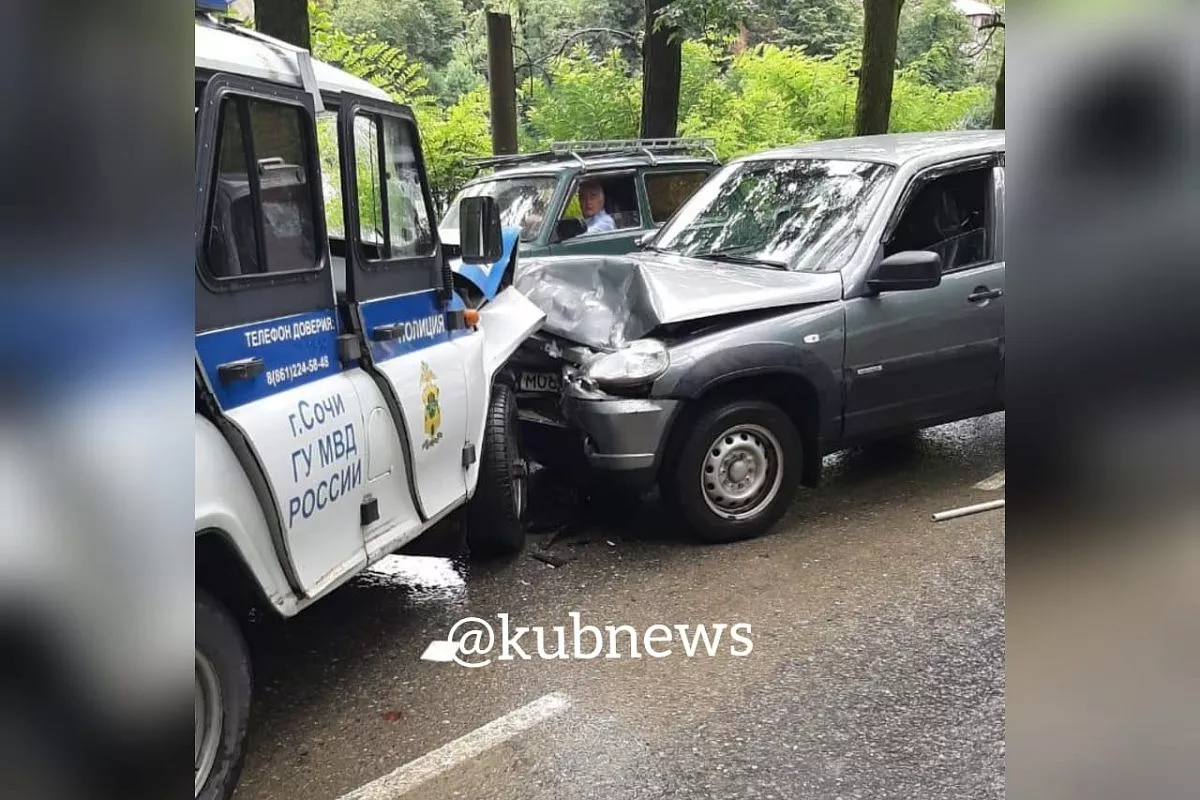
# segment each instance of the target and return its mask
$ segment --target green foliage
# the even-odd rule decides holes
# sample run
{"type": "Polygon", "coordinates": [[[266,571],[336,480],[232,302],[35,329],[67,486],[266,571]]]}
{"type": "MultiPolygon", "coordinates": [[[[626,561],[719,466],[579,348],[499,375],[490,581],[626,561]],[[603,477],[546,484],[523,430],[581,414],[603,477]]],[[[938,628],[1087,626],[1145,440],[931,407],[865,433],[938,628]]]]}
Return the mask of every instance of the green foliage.
{"type": "Polygon", "coordinates": [[[729,70],[720,80],[707,84],[689,107],[689,112],[680,126],[682,135],[711,137],[716,139],[718,155],[727,158],[771,147],[848,134],[853,124],[855,87],[845,59],[817,59],[806,56],[798,50],[766,45],[743,52],[735,57],[729,70]]]}
{"type": "Polygon", "coordinates": [[[665,28],[672,29],[686,37],[710,42],[736,34],[743,23],[757,13],[758,7],[756,0],[671,0],[653,23],[656,31],[665,28]]]}
{"type": "Polygon", "coordinates": [[[486,89],[480,88],[466,93],[447,109],[425,106],[416,110],[425,161],[436,202],[439,208],[445,205],[466,180],[474,175],[474,169],[466,165],[469,160],[491,154],[491,144],[489,118],[489,101],[486,89]]]}
{"type": "Polygon", "coordinates": [[[725,53],[713,46],[694,41],[682,42],[679,119],[684,121],[707,87],[717,82],[722,68],[727,65],[729,60],[725,53]]]}
{"type": "MultiPolygon", "coordinates": [[[[310,4],[315,55],[385,89],[398,100],[415,107],[435,198],[443,206],[474,172],[466,162],[491,153],[486,68],[484,7],[502,7],[513,14],[518,79],[519,141],[523,152],[543,147],[553,140],[636,137],[640,120],[641,84],[639,59],[626,41],[601,32],[574,39],[571,47],[561,50],[569,35],[589,26],[644,33],[644,3],[622,0],[319,0],[310,4]]],[[[863,16],[858,0],[675,0],[667,9],[683,32],[679,134],[715,138],[719,155],[726,159],[766,148],[852,134],[863,16]]],[[[995,77],[1003,54],[1002,31],[980,59],[970,59],[971,29],[946,0],[906,0],[899,45],[901,67],[895,78],[890,130],[897,132],[989,126],[995,77]]]]}
{"type": "MultiPolygon", "coordinates": [[[[686,98],[688,112],[680,126],[682,135],[714,137],[718,154],[726,159],[768,148],[814,140],[852,135],[857,84],[851,70],[857,65],[857,58],[850,50],[832,59],[811,57],[796,49],[765,45],[736,55],[728,72],[718,80],[703,84],[697,96],[686,98]]],[[[924,82],[918,74],[900,73],[895,78],[891,130],[897,132],[951,129],[963,126],[969,115],[988,104],[990,96],[983,86],[948,93],[924,82]]],[[[685,63],[703,56],[695,47],[685,48],[685,63]]]]}
{"type": "Polygon", "coordinates": [[[978,112],[990,112],[991,95],[987,86],[973,86],[953,91],[943,90],[927,82],[923,76],[915,76],[906,71],[896,74],[890,128],[892,132],[914,132],[972,128],[971,121],[978,112]]]}
{"type": "Polygon", "coordinates": [[[550,80],[536,83],[533,92],[524,98],[528,105],[527,122],[533,141],[548,142],[554,140],[623,138],[636,137],[640,121],[641,80],[628,72],[627,65],[617,50],[610,51],[603,59],[595,59],[580,45],[567,56],[553,60],[548,70],[550,80]]]}
{"type": "Polygon", "coordinates": [[[972,42],[972,29],[965,17],[957,11],[950,0],[908,0],[902,9],[897,55],[900,66],[926,82],[944,89],[960,89],[968,84],[972,67],[966,51],[972,42]]]}
{"type": "Polygon", "coordinates": [[[403,51],[381,40],[372,32],[351,34],[336,25],[326,7],[310,0],[309,11],[312,40],[312,51],[315,58],[329,63],[370,82],[388,92],[399,102],[411,104],[426,101],[428,81],[422,74],[421,66],[411,61],[403,51]]]}
{"type": "Polygon", "coordinates": [[[485,78],[486,72],[486,52],[483,47],[469,41],[460,39],[455,45],[451,60],[442,71],[434,72],[431,87],[434,91],[440,104],[447,106],[454,104],[461,96],[481,87],[486,88],[485,78]]]}
{"type": "Polygon", "coordinates": [[[410,60],[435,69],[443,68],[450,59],[455,38],[463,26],[463,6],[461,0],[333,0],[332,21],[340,28],[350,34],[373,34],[382,40],[403,50],[410,60]]]}
{"type": "Polygon", "coordinates": [[[748,25],[751,43],[767,43],[800,48],[810,56],[833,56],[858,43],[862,37],[863,13],[861,3],[854,0],[760,0],[757,13],[752,16],[748,25]]]}

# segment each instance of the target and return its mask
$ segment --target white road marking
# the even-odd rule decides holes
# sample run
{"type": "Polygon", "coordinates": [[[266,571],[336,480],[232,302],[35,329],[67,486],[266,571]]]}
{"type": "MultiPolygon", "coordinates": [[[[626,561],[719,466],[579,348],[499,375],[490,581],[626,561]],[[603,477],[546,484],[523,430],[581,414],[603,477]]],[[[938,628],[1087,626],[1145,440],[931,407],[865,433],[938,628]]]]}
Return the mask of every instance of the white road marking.
{"type": "Polygon", "coordinates": [[[1001,470],[993,475],[975,484],[974,488],[987,491],[993,491],[1003,489],[1005,485],[1005,471],[1001,470]]]}
{"type": "Polygon", "coordinates": [[[509,713],[359,788],[346,793],[338,800],[392,800],[401,797],[430,780],[506,741],[567,710],[572,703],[566,694],[551,693],[509,713]]]}

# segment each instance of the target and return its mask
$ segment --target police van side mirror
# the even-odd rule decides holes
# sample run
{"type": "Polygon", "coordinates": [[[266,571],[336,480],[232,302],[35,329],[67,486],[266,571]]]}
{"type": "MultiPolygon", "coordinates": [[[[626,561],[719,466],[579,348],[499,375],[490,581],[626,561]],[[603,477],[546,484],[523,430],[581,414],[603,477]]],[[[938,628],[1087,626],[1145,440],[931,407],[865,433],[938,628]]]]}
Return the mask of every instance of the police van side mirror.
{"type": "Polygon", "coordinates": [[[503,245],[499,211],[495,198],[487,196],[463,197],[459,207],[461,256],[464,264],[492,264],[501,258],[503,245]]]}

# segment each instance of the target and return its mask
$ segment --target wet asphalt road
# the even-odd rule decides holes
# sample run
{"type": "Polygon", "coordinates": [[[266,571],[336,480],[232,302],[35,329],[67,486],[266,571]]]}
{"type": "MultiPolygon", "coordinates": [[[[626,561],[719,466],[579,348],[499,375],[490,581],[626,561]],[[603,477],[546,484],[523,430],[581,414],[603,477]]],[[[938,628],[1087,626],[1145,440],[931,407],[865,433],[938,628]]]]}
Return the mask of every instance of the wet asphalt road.
{"type": "Polygon", "coordinates": [[[661,508],[653,500],[635,509],[612,509],[611,520],[581,520],[550,543],[549,552],[570,560],[556,568],[530,557],[468,570],[430,559],[394,561],[409,574],[363,576],[286,624],[260,623],[250,637],[257,669],[250,750],[237,800],[331,800],[553,691],[571,699],[566,711],[419,786],[405,797],[572,800],[576,798],[1001,798],[1004,793],[1004,510],[934,524],[929,517],[937,511],[1003,496],[973,485],[1004,468],[1003,414],[926,431],[909,440],[831,456],[822,488],[802,491],[786,519],[766,538],[734,545],[701,546],[664,532],[661,508]],[[671,657],[580,661],[509,661],[477,669],[419,660],[424,648],[462,617],[507,613],[520,625],[569,625],[572,610],[587,624],[751,624],[751,654],[685,657],[674,642],[671,657]]]}

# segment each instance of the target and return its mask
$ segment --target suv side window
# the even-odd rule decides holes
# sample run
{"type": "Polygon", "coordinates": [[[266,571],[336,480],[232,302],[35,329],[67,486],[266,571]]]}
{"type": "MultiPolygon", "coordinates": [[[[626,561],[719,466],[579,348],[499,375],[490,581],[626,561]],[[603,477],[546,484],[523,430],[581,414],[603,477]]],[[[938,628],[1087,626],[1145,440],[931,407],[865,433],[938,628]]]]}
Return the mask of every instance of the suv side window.
{"type": "Polygon", "coordinates": [[[207,272],[214,278],[226,279],[258,274],[314,270],[319,267],[320,252],[315,193],[303,110],[297,106],[241,96],[228,96],[222,101],[216,146],[217,152],[211,215],[204,248],[207,272]]]}
{"type": "Polygon", "coordinates": [[[598,183],[604,191],[605,201],[605,210],[612,216],[615,226],[614,230],[634,229],[644,227],[642,222],[635,177],[633,173],[615,175],[582,175],[577,178],[571,189],[571,193],[565,206],[562,218],[575,218],[583,221],[577,194],[582,183],[598,183]]]}
{"type": "Polygon", "coordinates": [[[683,203],[708,178],[708,173],[703,171],[677,171],[673,172],[648,172],[643,176],[653,224],[662,223],[669,219],[683,203]]]}
{"type": "Polygon", "coordinates": [[[992,261],[994,225],[991,200],[993,167],[989,166],[940,176],[923,185],[912,197],[885,248],[885,255],[907,250],[927,250],[937,252],[942,257],[943,271],[947,272],[992,261]]]}

